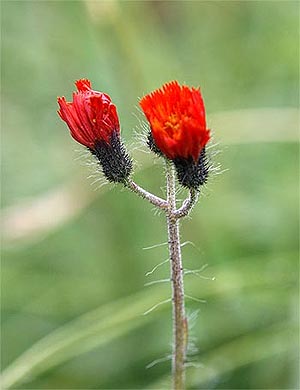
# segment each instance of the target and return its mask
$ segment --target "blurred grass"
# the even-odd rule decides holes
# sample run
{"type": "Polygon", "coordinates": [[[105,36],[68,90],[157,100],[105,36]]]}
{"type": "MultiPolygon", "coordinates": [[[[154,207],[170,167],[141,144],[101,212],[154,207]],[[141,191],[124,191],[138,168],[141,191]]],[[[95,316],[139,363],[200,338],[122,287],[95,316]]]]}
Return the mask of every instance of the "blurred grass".
{"type": "MultiPolygon", "coordinates": [[[[56,115],[56,96],[64,94],[70,98],[74,79],[82,77],[91,78],[94,88],[108,92],[118,106],[123,134],[129,145],[133,140],[133,130],[139,124],[134,115],[139,97],[168,80],[174,79],[194,85],[201,85],[207,108],[209,123],[221,153],[214,158],[227,172],[212,178],[192,216],[182,227],[182,239],[193,241],[182,249],[186,268],[201,268],[206,262],[210,265],[202,274],[216,278],[215,282],[190,275],[186,277],[187,294],[206,299],[206,305],[188,300],[189,312],[201,310],[191,332],[198,350],[193,359],[203,364],[203,368],[188,368],[189,388],[218,389],[293,389],[298,387],[298,218],[298,149],[296,142],[300,124],[297,117],[299,77],[295,53],[299,52],[298,37],[299,27],[297,2],[197,2],[33,1],[3,1],[2,6],[2,113],[3,143],[2,194],[3,220],[13,216],[9,236],[4,223],[2,246],[2,362],[4,387],[28,389],[99,388],[161,388],[168,382],[170,362],[163,362],[146,371],[145,365],[170,353],[170,307],[166,303],[147,316],[142,316],[143,311],[169,296],[169,286],[142,287],[147,280],[145,273],[167,257],[166,246],[146,251],[141,248],[167,241],[163,216],[155,216],[151,207],[129,193],[107,186],[97,190],[86,178],[90,173],[85,156],[75,161],[81,149],[70,140],[64,125],[56,115]]],[[[150,156],[137,153],[136,180],[162,196],[164,186],[161,165],[150,156]]],[[[168,277],[168,268],[167,264],[158,270],[151,280],[168,277]]]]}

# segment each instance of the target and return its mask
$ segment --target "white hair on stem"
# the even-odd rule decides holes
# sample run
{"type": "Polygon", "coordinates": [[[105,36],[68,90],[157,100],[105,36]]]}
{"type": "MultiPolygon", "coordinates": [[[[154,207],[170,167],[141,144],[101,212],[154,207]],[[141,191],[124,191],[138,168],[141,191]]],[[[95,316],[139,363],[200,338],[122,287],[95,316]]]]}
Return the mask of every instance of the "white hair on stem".
{"type": "Polygon", "coordinates": [[[160,363],[162,363],[166,361],[168,361],[172,359],[172,354],[168,354],[170,355],[167,355],[161,358],[159,358],[153,361],[146,366],[146,370],[147,369],[151,368],[160,363]]]}
{"type": "Polygon", "coordinates": [[[149,309],[143,313],[143,315],[147,315],[151,313],[154,310],[160,306],[167,303],[171,302],[172,300],[173,299],[169,298],[165,300],[160,302],[153,306],[149,309]]]}
{"type": "Polygon", "coordinates": [[[147,272],[145,275],[145,276],[149,276],[153,274],[158,268],[165,264],[169,262],[169,258],[167,258],[167,259],[160,263],[155,266],[152,270],[147,272]]]}
{"type": "Polygon", "coordinates": [[[191,300],[195,301],[199,303],[207,303],[207,301],[202,299],[191,296],[187,294],[185,294],[185,297],[191,300]]]}
{"type": "Polygon", "coordinates": [[[148,282],[143,285],[145,286],[151,286],[151,285],[163,283],[170,282],[170,278],[165,278],[167,279],[161,279],[148,282]]]}
{"type": "Polygon", "coordinates": [[[168,245],[168,242],[164,242],[164,243],[157,244],[147,247],[141,248],[144,250],[149,250],[153,249],[167,245],[168,245]]]}

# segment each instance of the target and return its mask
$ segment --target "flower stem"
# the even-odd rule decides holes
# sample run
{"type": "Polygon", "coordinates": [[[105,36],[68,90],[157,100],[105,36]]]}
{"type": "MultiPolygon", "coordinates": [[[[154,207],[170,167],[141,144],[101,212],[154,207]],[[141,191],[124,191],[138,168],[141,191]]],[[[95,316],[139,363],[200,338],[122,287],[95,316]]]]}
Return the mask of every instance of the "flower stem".
{"type": "Polygon", "coordinates": [[[198,200],[199,192],[199,191],[194,189],[190,189],[190,193],[188,198],[184,201],[181,207],[177,210],[176,211],[176,216],[178,219],[184,217],[188,215],[197,201],[198,200]]]}
{"type": "Polygon", "coordinates": [[[168,207],[167,201],[147,191],[138,185],[131,179],[129,177],[124,184],[124,185],[132,191],[144,199],[148,200],[150,203],[157,207],[161,209],[165,209],[165,211],[168,207]]]}
{"type": "Polygon", "coordinates": [[[185,313],[185,299],[184,294],[183,271],[180,240],[179,225],[180,219],[188,215],[197,201],[199,193],[197,189],[190,189],[189,196],[182,204],[180,208],[176,210],[176,198],[175,169],[172,161],[166,160],[167,196],[167,201],[150,193],[135,183],[132,179],[128,178],[123,184],[132,191],[141,197],[147,200],[153,205],[166,212],[168,232],[168,238],[170,261],[170,267],[172,287],[173,346],[172,359],[172,366],[173,390],[185,390],[185,365],[188,336],[188,325],[185,313]]]}
{"type": "Polygon", "coordinates": [[[185,387],[185,376],[184,367],[186,354],[187,332],[187,326],[185,314],[184,292],[183,275],[179,229],[179,220],[176,214],[176,201],[175,174],[173,164],[167,161],[167,168],[166,172],[167,180],[167,200],[169,207],[167,214],[168,238],[170,259],[172,290],[173,327],[173,345],[172,364],[173,390],[183,390],[185,387]]]}

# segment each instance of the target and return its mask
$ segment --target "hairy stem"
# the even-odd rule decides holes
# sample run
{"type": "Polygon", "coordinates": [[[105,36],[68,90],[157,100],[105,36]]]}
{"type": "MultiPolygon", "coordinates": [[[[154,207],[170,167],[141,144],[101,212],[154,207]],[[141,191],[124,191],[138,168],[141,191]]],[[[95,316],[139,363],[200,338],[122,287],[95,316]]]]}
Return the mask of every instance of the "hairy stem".
{"type": "Polygon", "coordinates": [[[167,201],[150,193],[136,184],[132,179],[128,178],[124,184],[128,188],[141,197],[149,201],[150,203],[166,212],[168,232],[168,238],[170,261],[172,289],[173,344],[172,361],[172,366],[173,390],[185,390],[185,364],[188,334],[188,328],[187,319],[185,313],[184,285],[183,280],[183,268],[182,264],[179,225],[180,218],[187,216],[197,201],[199,193],[197,189],[190,189],[189,196],[182,204],[180,208],[176,210],[176,196],[175,173],[174,164],[170,161],[166,159],[167,196],[167,201]]]}
{"type": "Polygon", "coordinates": [[[148,200],[149,202],[155,206],[165,210],[169,207],[167,201],[147,191],[138,185],[131,179],[129,177],[124,184],[124,185],[131,190],[144,199],[148,200]]]}
{"type": "Polygon", "coordinates": [[[184,201],[181,207],[177,210],[176,210],[175,214],[177,218],[181,218],[187,216],[192,209],[196,202],[197,202],[199,194],[199,191],[195,189],[190,189],[189,197],[184,201]]]}
{"type": "Polygon", "coordinates": [[[168,207],[167,215],[168,237],[170,260],[172,287],[173,330],[173,344],[172,365],[173,387],[174,390],[183,390],[185,387],[185,375],[184,368],[186,353],[187,331],[187,324],[185,314],[184,292],[183,275],[179,229],[179,220],[176,214],[176,208],[175,175],[173,164],[167,161],[167,197],[168,207]]]}

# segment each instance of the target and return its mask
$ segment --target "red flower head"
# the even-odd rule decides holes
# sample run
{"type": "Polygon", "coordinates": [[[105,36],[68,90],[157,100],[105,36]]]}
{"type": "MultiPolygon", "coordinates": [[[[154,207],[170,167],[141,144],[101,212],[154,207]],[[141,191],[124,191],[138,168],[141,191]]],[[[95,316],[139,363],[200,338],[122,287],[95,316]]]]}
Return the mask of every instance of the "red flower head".
{"type": "Polygon", "coordinates": [[[125,182],[129,176],[132,170],[132,162],[120,138],[120,125],[115,105],[111,102],[111,98],[107,94],[92,90],[90,81],[86,79],[81,79],[76,82],[78,91],[73,93],[73,102],[67,102],[65,97],[58,97],[58,103],[60,108],[58,113],[62,120],[66,122],[70,130],[72,137],[78,142],[87,147],[98,160],[102,168],[103,173],[107,179],[112,182],[125,182]]]}
{"type": "Polygon", "coordinates": [[[120,133],[120,126],[115,104],[111,103],[111,98],[106,94],[92,90],[90,81],[86,79],[81,79],[75,82],[78,91],[73,93],[73,102],[67,102],[65,97],[59,97],[58,102],[60,109],[58,113],[62,120],[66,122],[70,130],[71,135],[75,140],[91,149],[93,149],[97,141],[104,141],[109,144],[113,132],[120,133]]]}
{"type": "Polygon", "coordinates": [[[182,86],[176,81],[172,81],[163,85],[161,88],[143,97],[140,102],[140,105],[150,123],[152,136],[155,146],[168,158],[173,160],[177,158],[182,158],[187,159],[192,158],[196,164],[202,150],[210,139],[210,133],[206,126],[205,109],[203,100],[199,89],[182,86]]]}

